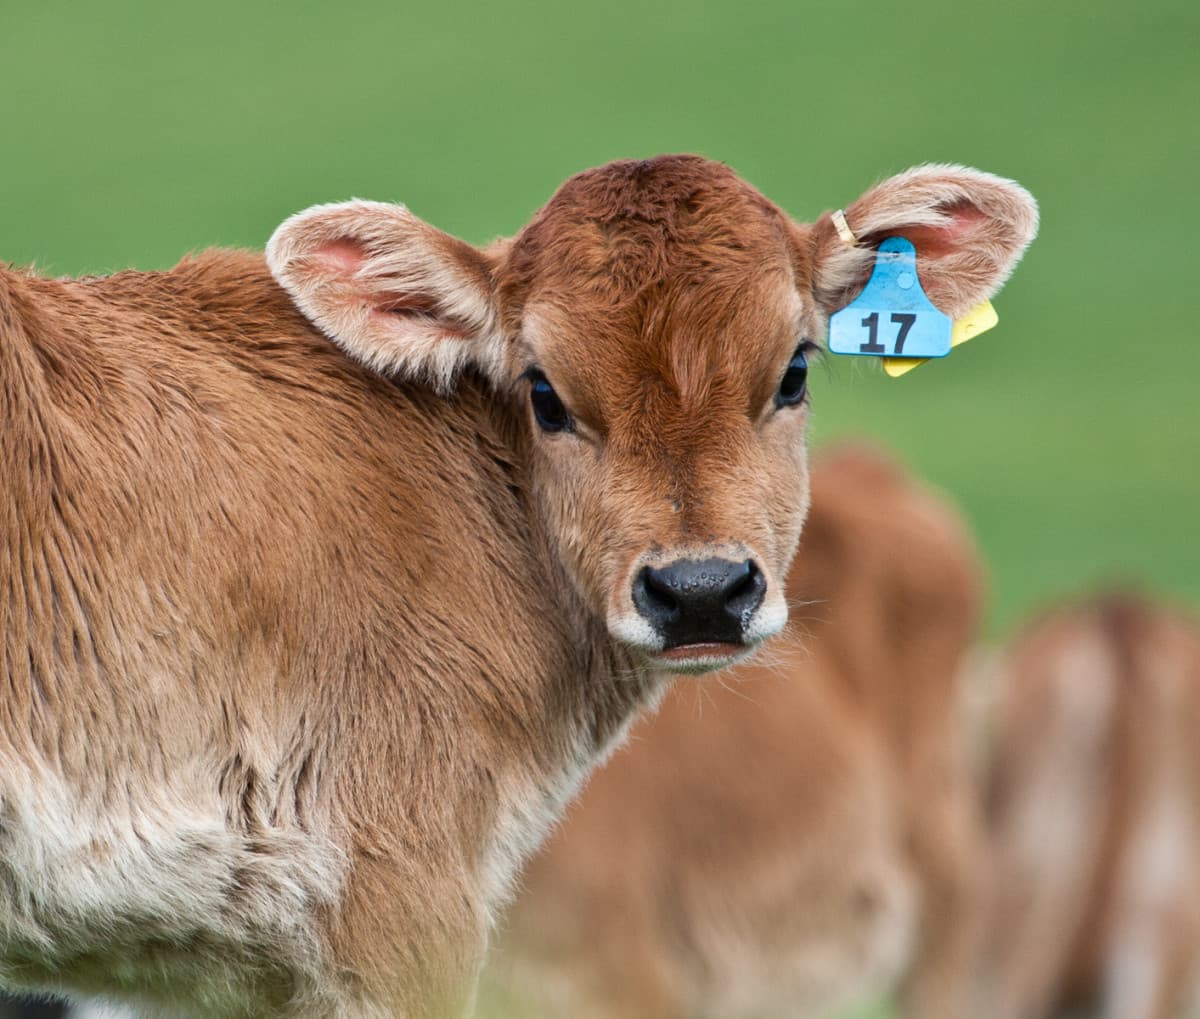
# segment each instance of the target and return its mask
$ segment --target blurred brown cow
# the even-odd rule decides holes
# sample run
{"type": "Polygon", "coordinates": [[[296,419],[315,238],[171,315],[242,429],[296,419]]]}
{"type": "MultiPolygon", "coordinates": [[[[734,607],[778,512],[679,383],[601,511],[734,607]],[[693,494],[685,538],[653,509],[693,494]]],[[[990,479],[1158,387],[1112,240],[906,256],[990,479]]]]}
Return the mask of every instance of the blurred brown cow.
{"type": "Polygon", "coordinates": [[[1105,1019],[1166,1019],[1191,1014],[1200,939],[1200,629],[1195,620],[1132,595],[1109,595],[1062,608],[1036,619],[1015,642],[1006,660],[997,724],[990,810],[995,850],[994,887],[996,898],[986,971],[990,992],[989,1019],[1033,1019],[1054,1014],[1057,1007],[1098,1006],[1105,1019]]]}
{"type": "Polygon", "coordinates": [[[511,1014],[583,1017],[818,1016],[902,981],[905,1016],[956,1019],[971,1014],[965,997],[976,940],[979,837],[971,780],[956,740],[960,666],[975,627],[981,588],[976,552],[955,511],[873,451],[846,449],[824,457],[813,476],[813,505],[788,591],[798,621],[778,640],[773,661],[742,668],[729,685],[677,687],[591,785],[545,851],[532,865],[492,965],[484,1011],[511,1008],[511,1014]]]}

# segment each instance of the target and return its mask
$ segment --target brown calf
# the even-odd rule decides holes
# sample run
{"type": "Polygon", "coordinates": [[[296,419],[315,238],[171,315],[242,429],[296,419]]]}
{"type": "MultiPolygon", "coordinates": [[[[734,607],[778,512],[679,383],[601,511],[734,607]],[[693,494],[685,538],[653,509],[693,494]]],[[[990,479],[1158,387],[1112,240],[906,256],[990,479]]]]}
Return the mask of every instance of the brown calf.
{"type": "Polygon", "coordinates": [[[531,867],[489,971],[485,1000],[509,998],[513,1016],[631,1019],[638,1017],[825,1017],[844,1004],[901,983],[906,1016],[936,1019],[966,1018],[978,919],[976,870],[982,846],[970,773],[957,738],[961,667],[977,618],[981,589],[977,554],[954,510],[873,452],[849,449],[826,455],[814,471],[812,506],[788,586],[796,619],[764,655],[719,686],[676,685],[655,717],[636,726],[629,742],[593,780],[531,867]]]}
{"type": "Polygon", "coordinates": [[[1064,607],[1040,617],[1021,634],[1006,657],[996,732],[990,808],[995,860],[993,886],[996,897],[986,972],[989,995],[988,1019],[1040,1019],[1069,1004],[1098,1005],[1106,1019],[1174,1019],[1193,1014],[1200,946],[1200,623],[1136,596],[1113,595],[1064,607]]]}
{"type": "Polygon", "coordinates": [[[784,577],[807,509],[805,354],[824,335],[826,316],[863,285],[880,237],[908,233],[920,247],[926,292],[953,315],[997,290],[1034,233],[1037,210],[1019,186],[972,170],[928,166],[882,183],[846,210],[862,246],[847,247],[829,217],[798,225],[723,165],[682,156],[613,164],[570,179],[516,238],[479,251],[394,206],[357,202],[312,208],[279,227],[266,255],[213,251],[168,271],[66,281],[0,269],[0,711],[0,980],[178,1003],[212,1016],[372,1016],[460,1014],[468,1007],[491,920],[516,870],[586,773],[676,671],[711,671],[744,657],[785,623],[784,577]]]}

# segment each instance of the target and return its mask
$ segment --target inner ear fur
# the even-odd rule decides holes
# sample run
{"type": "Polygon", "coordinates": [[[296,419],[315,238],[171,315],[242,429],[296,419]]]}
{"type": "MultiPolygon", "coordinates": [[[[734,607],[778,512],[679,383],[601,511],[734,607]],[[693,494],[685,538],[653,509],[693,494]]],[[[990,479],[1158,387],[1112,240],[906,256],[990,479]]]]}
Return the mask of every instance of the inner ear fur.
{"type": "Polygon", "coordinates": [[[845,209],[846,222],[857,240],[852,245],[840,235],[830,214],[823,214],[811,229],[814,297],[830,312],[843,308],[859,293],[871,275],[879,243],[891,236],[903,236],[916,246],[918,275],[925,293],[939,309],[955,319],[994,295],[1006,280],[1037,233],[1039,208],[1030,193],[1013,181],[970,168],[950,165],[924,165],[883,181],[845,209]]]}
{"type": "Polygon", "coordinates": [[[447,389],[464,369],[472,366],[497,381],[503,369],[503,348],[495,300],[492,258],[474,247],[427,224],[401,205],[355,200],[349,202],[315,206],[289,218],[275,231],[267,246],[267,265],[300,310],[352,357],[375,370],[447,389]]]}

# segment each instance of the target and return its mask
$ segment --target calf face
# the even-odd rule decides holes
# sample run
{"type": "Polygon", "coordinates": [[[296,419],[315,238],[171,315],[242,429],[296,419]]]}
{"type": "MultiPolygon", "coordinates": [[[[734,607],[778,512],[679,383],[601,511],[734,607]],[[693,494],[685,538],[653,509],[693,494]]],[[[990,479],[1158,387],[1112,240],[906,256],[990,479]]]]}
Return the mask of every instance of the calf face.
{"type": "Polygon", "coordinates": [[[528,459],[527,488],[556,553],[586,605],[607,623],[610,634],[655,668],[701,672],[727,665],[782,628],[788,616],[782,583],[809,504],[805,444],[808,359],[823,337],[828,314],[852,300],[870,273],[876,244],[886,236],[905,235],[916,243],[925,291],[949,314],[958,314],[994,293],[1034,234],[1037,211],[1029,195],[1012,183],[962,168],[928,167],[888,180],[845,210],[860,243],[843,242],[828,215],[811,225],[796,223],[723,165],[689,155],[613,164],[572,177],[518,236],[480,251],[421,222],[402,207],[360,201],[315,207],[283,223],[268,245],[268,264],[302,310],[346,351],[370,367],[449,391],[460,371],[475,370],[491,382],[497,400],[520,402],[528,459]]]}

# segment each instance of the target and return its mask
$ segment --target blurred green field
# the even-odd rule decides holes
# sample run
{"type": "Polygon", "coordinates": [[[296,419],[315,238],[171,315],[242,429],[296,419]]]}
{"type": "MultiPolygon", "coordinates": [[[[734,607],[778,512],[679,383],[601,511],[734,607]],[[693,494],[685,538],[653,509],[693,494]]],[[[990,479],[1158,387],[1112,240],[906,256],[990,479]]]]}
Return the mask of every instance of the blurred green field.
{"type": "Polygon", "coordinates": [[[922,161],[960,161],[1020,179],[1042,203],[1042,235],[998,302],[1001,327],[948,359],[891,382],[872,364],[830,357],[812,384],[819,441],[849,434],[878,436],[964,503],[987,553],[995,585],[988,629],[997,636],[1034,603],[1106,578],[1125,578],[1200,603],[1200,436],[1196,229],[1200,221],[1200,8],[1191,0],[1141,3],[1021,0],[984,7],[942,0],[897,3],[697,2],[346,4],[253,5],[225,0],[187,6],[111,0],[102,5],[0,2],[0,259],[62,273],[170,266],[184,252],[213,244],[260,246],[281,218],[310,203],[357,196],[403,201],[432,222],[477,242],[516,230],[565,176],[609,159],[689,149],[726,161],[798,217],[848,202],[879,177],[922,161]]]}
{"type": "Polygon", "coordinates": [[[401,200],[438,225],[478,242],[516,230],[567,174],[614,158],[688,149],[727,161],[798,217],[846,203],[881,176],[921,161],[959,161],[1016,177],[1042,202],[1042,234],[1000,300],[1001,327],[949,359],[892,382],[872,364],[835,358],[813,385],[819,441],[850,433],[878,436],[964,502],[989,557],[995,586],[989,628],[996,635],[1033,603],[1105,578],[1126,578],[1200,602],[1200,559],[1195,538],[1200,494],[1195,228],[1200,219],[1195,167],[1200,160],[1200,10],[1191,0],[1015,2],[983,8],[945,0],[847,5],[758,0],[738,5],[618,0],[603,5],[327,3],[166,5],[117,0],[95,6],[52,0],[36,5],[1,4],[0,258],[57,273],[168,266],[186,251],[212,244],[261,245],[282,217],[310,203],[354,196],[401,200]]]}

